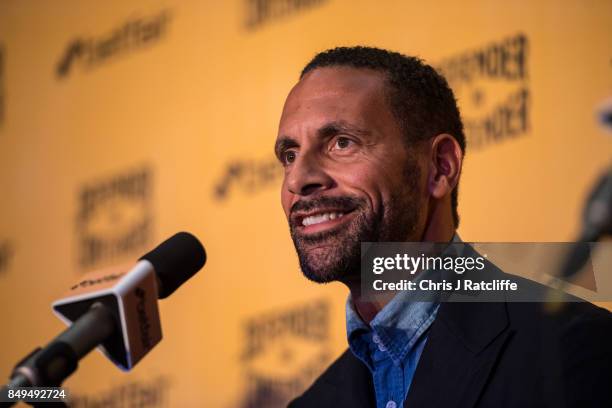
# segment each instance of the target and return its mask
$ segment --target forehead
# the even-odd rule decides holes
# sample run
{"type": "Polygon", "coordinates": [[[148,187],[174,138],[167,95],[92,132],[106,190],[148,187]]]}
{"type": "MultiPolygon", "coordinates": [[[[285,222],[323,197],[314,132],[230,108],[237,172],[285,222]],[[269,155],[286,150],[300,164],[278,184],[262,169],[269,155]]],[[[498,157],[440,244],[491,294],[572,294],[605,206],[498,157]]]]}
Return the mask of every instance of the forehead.
{"type": "Polygon", "coordinates": [[[393,120],[385,98],[385,74],[373,70],[344,67],[326,67],[315,69],[304,76],[292,89],[286,101],[280,123],[280,131],[288,131],[297,126],[318,126],[330,121],[348,121],[356,125],[365,126],[376,126],[376,122],[381,122],[393,120]]]}

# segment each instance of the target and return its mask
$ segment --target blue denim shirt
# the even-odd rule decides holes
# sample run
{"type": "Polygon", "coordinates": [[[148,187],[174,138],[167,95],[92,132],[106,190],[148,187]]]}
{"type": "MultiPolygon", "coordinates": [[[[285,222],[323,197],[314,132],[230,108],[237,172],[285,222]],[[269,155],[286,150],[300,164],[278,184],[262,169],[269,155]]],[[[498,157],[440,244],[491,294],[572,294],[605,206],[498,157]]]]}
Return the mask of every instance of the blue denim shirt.
{"type": "Polygon", "coordinates": [[[370,327],[363,322],[354,309],[351,298],[347,299],[346,313],[348,340],[351,351],[367,366],[372,374],[375,390],[377,408],[397,408],[402,407],[413,378],[419,359],[427,339],[426,332],[435,319],[440,304],[432,302],[406,302],[409,292],[404,291],[399,293],[380,311],[370,323],[370,327]]]}
{"type": "MultiPolygon", "coordinates": [[[[439,308],[439,302],[411,301],[412,292],[406,291],[401,291],[376,315],[369,325],[363,322],[355,310],[350,294],[346,304],[346,318],[348,343],[351,350],[369,369],[372,374],[375,391],[377,408],[401,408],[408,393],[420,357],[427,340],[427,331],[435,319],[439,308]]],[[[452,242],[462,242],[456,233],[452,242]]]]}

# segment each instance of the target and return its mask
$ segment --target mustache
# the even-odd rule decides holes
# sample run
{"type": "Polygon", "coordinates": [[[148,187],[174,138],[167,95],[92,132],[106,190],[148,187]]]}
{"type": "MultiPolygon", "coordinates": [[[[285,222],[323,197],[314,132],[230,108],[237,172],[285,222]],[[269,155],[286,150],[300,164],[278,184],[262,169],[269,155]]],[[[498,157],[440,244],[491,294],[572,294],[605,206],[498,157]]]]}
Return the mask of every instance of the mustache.
{"type": "Polygon", "coordinates": [[[300,200],[293,204],[290,210],[290,215],[292,215],[296,212],[301,211],[305,212],[315,210],[319,208],[328,208],[332,207],[339,210],[352,210],[365,205],[365,199],[351,196],[338,196],[336,197],[324,196],[314,198],[305,200],[300,200]]]}

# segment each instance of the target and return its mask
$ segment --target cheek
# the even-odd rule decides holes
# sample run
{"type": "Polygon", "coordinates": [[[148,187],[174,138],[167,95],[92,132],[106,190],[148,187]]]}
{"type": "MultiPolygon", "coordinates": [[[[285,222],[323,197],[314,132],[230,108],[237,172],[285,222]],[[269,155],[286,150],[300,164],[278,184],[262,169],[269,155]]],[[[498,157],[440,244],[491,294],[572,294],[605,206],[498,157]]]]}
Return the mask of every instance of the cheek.
{"type": "Polygon", "coordinates": [[[336,179],[340,187],[350,193],[366,199],[370,208],[376,213],[381,207],[382,202],[388,198],[388,190],[387,181],[384,174],[382,174],[375,168],[353,167],[355,168],[346,168],[337,174],[336,179]]]}
{"type": "MultiPolygon", "coordinates": [[[[416,201],[422,193],[420,188],[423,184],[423,180],[424,173],[422,169],[406,168],[404,161],[397,161],[395,166],[389,162],[379,162],[372,165],[358,168],[346,169],[342,174],[343,183],[353,189],[360,191],[360,195],[364,194],[370,202],[372,210],[377,213],[381,208],[383,203],[388,203],[399,196],[405,197],[406,193],[414,196],[409,198],[416,201]]],[[[418,167],[418,162],[414,164],[418,167]]]]}

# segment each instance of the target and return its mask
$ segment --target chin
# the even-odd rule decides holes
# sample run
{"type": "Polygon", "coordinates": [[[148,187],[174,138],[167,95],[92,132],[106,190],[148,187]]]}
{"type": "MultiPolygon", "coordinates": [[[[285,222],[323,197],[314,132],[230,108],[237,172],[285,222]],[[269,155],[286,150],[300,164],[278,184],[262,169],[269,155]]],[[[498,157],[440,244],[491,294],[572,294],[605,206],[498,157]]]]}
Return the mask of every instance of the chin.
{"type": "Polygon", "coordinates": [[[306,278],[314,282],[321,283],[327,283],[337,281],[342,281],[360,271],[360,256],[342,257],[337,255],[337,245],[320,245],[307,251],[298,251],[298,255],[302,272],[306,278]]]}

